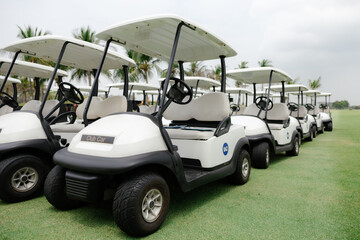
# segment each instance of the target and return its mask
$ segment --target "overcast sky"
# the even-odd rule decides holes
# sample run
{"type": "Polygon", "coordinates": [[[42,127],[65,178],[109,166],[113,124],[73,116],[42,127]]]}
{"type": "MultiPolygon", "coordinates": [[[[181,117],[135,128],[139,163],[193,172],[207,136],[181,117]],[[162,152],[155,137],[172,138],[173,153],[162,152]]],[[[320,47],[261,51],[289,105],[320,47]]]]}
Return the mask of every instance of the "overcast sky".
{"type": "Polygon", "coordinates": [[[63,0],[59,1],[39,0],[0,0],[0,28],[1,32],[0,49],[17,40],[18,29],[16,25],[23,27],[30,25],[45,30],[57,35],[71,36],[74,29],[88,25],[97,32],[110,25],[134,18],[161,13],[174,13],[200,24],[226,41],[238,52],[237,56],[227,59],[227,69],[233,69],[242,61],[247,61],[250,68],[258,66],[257,62],[262,59],[269,59],[275,67],[282,69],[294,78],[299,78],[301,83],[308,85],[308,79],[316,79],[321,76],[322,85],[320,91],[329,92],[333,94],[331,101],[340,100],[348,100],[351,105],[360,105],[360,68],[358,63],[360,55],[360,1],[356,0],[225,0],[218,1],[204,0],[146,0],[142,1],[104,0],[93,1],[87,0],[63,0]]]}

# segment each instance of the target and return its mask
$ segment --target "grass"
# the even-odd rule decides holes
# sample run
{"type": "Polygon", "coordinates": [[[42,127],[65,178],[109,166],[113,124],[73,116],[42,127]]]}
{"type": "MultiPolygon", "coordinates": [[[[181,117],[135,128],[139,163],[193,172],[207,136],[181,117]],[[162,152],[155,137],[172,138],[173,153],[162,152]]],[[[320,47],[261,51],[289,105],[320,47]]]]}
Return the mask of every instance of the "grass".
{"type": "MultiPolygon", "coordinates": [[[[178,193],[173,194],[168,216],[160,229],[147,239],[360,239],[360,111],[333,111],[334,131],[321,134],[312,142],[305,142],[301,145],[299,157],[277,156],[267,170],[252,169],[250,181],[243,186],[232,186],[223,181],[213,183],[186,194],[178,193]]],[[[116,226],[112,219],[111,206],[97,206],[91,205],[75,210],[62,212],[55,210],[46,200],[44,196],[23,203],[9,204],[0,201],[0,239],[131,239],[116,226]]]]}

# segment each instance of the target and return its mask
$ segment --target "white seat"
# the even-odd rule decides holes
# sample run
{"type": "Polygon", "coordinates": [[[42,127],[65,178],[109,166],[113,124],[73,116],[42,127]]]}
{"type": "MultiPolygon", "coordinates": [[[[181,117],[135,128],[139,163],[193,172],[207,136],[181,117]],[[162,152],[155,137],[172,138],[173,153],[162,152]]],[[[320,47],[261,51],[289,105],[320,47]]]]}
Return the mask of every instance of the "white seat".
{"type": "MultiPolygon", "coordinates": [[[[260,110],[256,105],[254,102],[253,104],[251,104],[247,107],[246,108],[243,113],[243,115],[248,115],[257,116],[260,110]]],[[[260,118],[264,118],[265,116],[265,111],[261,111],[259,118],[260,116],[260,118]]]]}
{"type": "Polygon", "coordinates": [[[13,108],[10,107],[6,105],[4,105],[4,106],[0,108],[0,116],[11,112],[13,111],[13,108]]]}
{"type": "Polygon", "coordinates": [[[285,103],[275,103],[274,102],[273,107],[267,114],[267,118],[269,123],[269,128],[272,130],[281,130],[284,126],[284,122],[289,119],[290,113],[285,103]],[[271,122],[273,121],[278,121],[276,122],[271,122]]]}
{"type": "MultiPolygon", "coordinates": [[[[32,111],[36,112],[39,110],[41,103],[39,100],[31,100],[24,104],[24,105],[21,109],[21,111],[32,111]]],[[[42,113],[44,117],[57,105],[59,101],[57,100],[47,100],[45,103],[45,105],[42,113]]],[[[59,112],[59,108],[49,117],[55,116],[55,117],[57,116],[59,112]]]]}
{"type": "Polygon", "coordinates": [[[301,119],[306,117],[307,113],[307,109],[303,106],[302,105],[298,107],[299,109],[299,117],[298,115],[298,111],[295,111],[291,112],[291,116],[296,117],[294,118],[299,118],[297,117],[301,118],[301,119]]]}
{"type": "MultiPolygon", "coordinates": [[[[207,121],[219,122],[223,120],[224,118],[229,116],[230,112],[229,105],[229,101],[227,95],[224,93],[214,92],[216,93],[212,93],[206,94],[196,99],[194,99],[189,103],[185,105],[180,105],[173,102],[164,113],[164,117],[169,120],[182,121],[187,121],[191,119],[194,119],[198,121],[207,121]]],[[[183,139],[204,140],[208,139],[214,135],[215,128],[201,127],[191,127],[173,128],[169,127],[167,131],[171,139],[183,139]]]]}
{"type": "Polygon", "coordinates": [[[311,115],[315,115],[319,114],[320,110],[319,112],[319,107],[318,106],[314,106],[314,109],[313,110],[309,110],[308,114],[309,113],[311,115]]]}
{"type": "Polygon", "coordinates": [[[149,106],[145,105],[140,105],[139,108],[140,112],[144,113],[145,112],[148,110],[149,106]]]}

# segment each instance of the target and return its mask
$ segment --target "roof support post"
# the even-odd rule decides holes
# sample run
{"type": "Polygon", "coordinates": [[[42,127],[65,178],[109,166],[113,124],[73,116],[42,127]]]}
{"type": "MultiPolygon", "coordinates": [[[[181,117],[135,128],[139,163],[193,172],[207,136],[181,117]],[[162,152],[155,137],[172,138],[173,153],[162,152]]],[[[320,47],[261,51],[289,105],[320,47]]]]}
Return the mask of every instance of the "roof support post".
{"type": "Polygon", "coordinates": [[[13,89],[13,97],[16,101],[17,99],[17,87],[16,83],[12,83],[13,89]]]}
{"type": "Polygon", "coordinates": [[[35,98],[33,99],[37,100],[40,100],[40,81],[39,77],[35,77],[34,80],[35,94],[35,98]]]}
{"type": "MultiPolygon", "coordinates": [[[[273,70],[270,71],[269,81],[269,85],[268,90],[266,103],[265,114],[265,121],[267,125],[267,117],[268,107],[270,94],[270,90],[272,81],[273,70]]],[[[283,91],[284,89],[284,82],[282,82],[283,86],[283,91]]]]}
{"type": "Polygon", "coordinates": [[[128,67],[128,66],[123,65],[124,77],[124,81],[123,96],[124,96],[128,99],[129,98],[128,94],[129,82],[128,67]]]}
{"type": "Polygon", "coordinates": [[[218,56],[220,57],[221,65],[221,92],[226,92],[226,71],[225,60],[225,56],[221,55],[222,56],[218,56]]]}
{"type": "MultiPolygon", "coordinates": [[[[93,82],[94,88],[94,93],[93,91],[92,96],[98,96],[98,81],[94,82],[96,81],[93,82]]],[[[97,69],[92,69],[92,75],[95,77],[97,73],[97,69]]]]}
{"type": "Polygon", "coordinates": [[[253,103],[255,103],[256,99],[256,83],[253,83],[253,103]]]}
{"type": "Polygon", "coordinates": [[[11,72],[16,60],[18,56],[21,52],[22,51],[17,51],[14,56],[10,66],[7,72],[3,82],[0,88],[0,92],[2,92],[4,88],[8,78],[9,78],[11,72]]]}
{"type": "MultiPolygon", "coordinates": [[[[285,103],[285,85],[284,87],[285,83],[283,80],[281,83],[282,84],[281,99],[281,103],[285,103]]],[[[270,87],[269,88],[270,90],[270,87]]]]}

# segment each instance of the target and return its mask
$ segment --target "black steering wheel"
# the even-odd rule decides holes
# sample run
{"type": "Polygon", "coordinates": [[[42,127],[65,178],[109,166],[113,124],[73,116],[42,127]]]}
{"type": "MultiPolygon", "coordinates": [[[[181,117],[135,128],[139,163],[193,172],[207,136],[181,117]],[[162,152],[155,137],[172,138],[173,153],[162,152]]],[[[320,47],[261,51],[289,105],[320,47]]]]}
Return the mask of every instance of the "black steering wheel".
{"type": "Polygon", "coordinates": [[[289,102],[287,105],[289,110],[293,112],[293,111],[297,111],[298,109],[298,104],[294,102],[289,102]]]}
{"type": "Polygon", "coordinates": [[[1,107],[5,105],[9,105],[8,106],[14,109],[18,107],[19,106],[18,103],[12,96],[5,92],[1,92],[0,95],[0,100],[3,102],[0,104],[0,108],[1,107]]]}
{"type": "Polygon", "coordinates": [[[265,111],[266,109],[266,103],[268,99],[268,109],[267,109],[268,111],[272,109],[273,107],[273,103],[271,99],[269,99],[265,96],[260,96],[256,98],[255,101],[256,106],[261,110],[265,111]]]}
{"type": "Polygon", "coordinates": [[[71,84],[67,82],[63,82],[59,84],[59,89],[65,99],[75,104],[81,104],[84,100],[84,98],[80,90],[71,84]]]}
{"type": "Polygon", "coordinates": [[[305,104],[306,109],[309,111],[310,110],[314,110],[314,105],[310,104],[305,104]]]}
{"type": "Polygon", "coordinates": [[[320,109],[324,110],[328,108],[328,105],[324,104],[320,104],[319,107],[320,109]]]}
{"type": "Polygon", "coordinates": [[[183,81],[178,78],[172,77],[171,76],[170,80],[174,80],[176,82],[171,87],[167,94],[167,96],[170,100],[170,97],[175,103],[184,105],[185,104],[189,103],[192,99],[193,95],[191,88],[183,81]],[[183,101],[186,96],[189,96],[187,100],[185,101],[183,101]]]}
{"type": "Polygon", "coordinates": [[[240,106],[236,104],[232,104],[231,103],[230,108],[232,111],[232,112],[236,112],[240,111],[240,106]]]}

